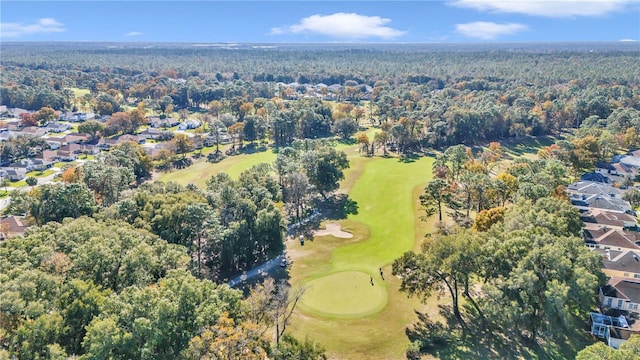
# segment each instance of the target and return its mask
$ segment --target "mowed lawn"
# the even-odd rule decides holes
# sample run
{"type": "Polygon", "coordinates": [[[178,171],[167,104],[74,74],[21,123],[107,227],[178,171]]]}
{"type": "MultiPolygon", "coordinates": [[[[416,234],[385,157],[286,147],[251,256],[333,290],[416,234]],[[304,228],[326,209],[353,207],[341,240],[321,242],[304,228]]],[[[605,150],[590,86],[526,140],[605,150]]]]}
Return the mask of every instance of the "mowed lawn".
{"type": "Polygon", "coordinates": [[[156,181],[171,182],[175,182],[182,185],[186,185],[192,183],[201,188],[205,188],[207,180],[213,175],[218,173],[225,172],[235,179],[244,171],[255,165],[262,163],[272,164],[276,160],[276,155],[272,150],[251,154],[243,154],[228,157],[218,163],[213,163],[209,162],[204,158],[197,161],[191,166],[180,170],[175,170],[171,172],[162,174],[155,179],[156,181]]]}
{"type": "MultiPolygon", "coordinates": [[[[340,222],[344,230],[354,233],[353,239],[339,239],[331,236],[319,237],[302,247],[296,242],[288,242],[288,248],[294,259],[290,280],[294,285],[317,284],[327,275],[332,281],[349,280],[352,284],[334,283],[334,289],[322,282],[323,291],[308,291],[313,298],[305,300],[295,317],[290,330],[303,339],[306,335],[325,346],[332,358],[351,359],[402,359],[408,342],[404,329],[416,319],[414,309],[425,309],[415,298],[409,299],[399,291],[400,280],[391,275],[391,263],[406,251],[414,248],[417,240],[422,239],[428,225],[418,221],[419,204],[415,195],[420,193],[423,186],[430,179],[433,159],[424,157],[410,163],[402,163],[396,158],[370,158],[354,157],[343,184],[347,187],[350,197],[358,203],[359,212],[340,222]],[[374,279],[374,286],[382,288],[388,293],[380,299],[386,303],[379,311],[356,318],[347,319],[322,313],[322,309],[330,309],[332,314],[347,313],[349,309],[336,309],[336,301],[344,303],[345,308],[351,303],[350,299],[342,299],[336,294],[342,292],[360,297],[355,287],[369,286],[368,276],[360,280],[351,279],[353,271],[365,273],[374,279]],[[379,268],[383,268],[384,280],[379,273],[379,268]],[[353,286],[348,293],[345,286],[353,286]]],[[[374,295],[365,287],[362,294],[366,297],[374,295]]],[[[361,304],[373,309],[374,304],[361,304]]]]}

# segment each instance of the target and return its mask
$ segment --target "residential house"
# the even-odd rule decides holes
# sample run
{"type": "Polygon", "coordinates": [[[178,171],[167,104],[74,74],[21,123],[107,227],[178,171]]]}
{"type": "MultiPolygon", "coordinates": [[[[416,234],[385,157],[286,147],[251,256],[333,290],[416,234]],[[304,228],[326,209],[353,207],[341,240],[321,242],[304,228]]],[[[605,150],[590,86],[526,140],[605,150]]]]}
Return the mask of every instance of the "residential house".
{"type": "Polygon", "coordinates": [[[587,226],[583,228],[583,238],[585,242],[585,245],[593,249],[611,249],[621,251],[628,249],[635,250],[640,250],[640,246],[638,245],[640,242],[640,233],[636,232],[625,231],[618,228],[611,228],[606,226],[596,225],[594,226],[587,226]]]}
{"type": "Polygon", "coordinates": [[[63,121],[72,121],[72,119],[76,118],[77,114],[76,114],[72,112],[63,112],[59,114],[59,119],[63,121]]]}
{"type": "Polygon", "coordinates": [[[599,209],[590,209],[581,213],[580,217],[583,222],[587,223],[587,227],[591,224],[595,224],[608,227],[621,229],[628,228],[636,228],[637,226],[636,218],[631,214],[615,212],[611,212],[599,209]]]}
{"type": "Polygon", "coordinates": [[[5,168],[16,170],[25,170],[25,172],[29,172],[33,170],[33,165],[32,160],[28,159],[21,159],[6,166],[5,168]]]}
{"type": "Polygon", "coordinates": [[[77,160],[77,155],[81,153],[82,153],[82,145],[78,144],[69,144],[62,146],[57,152],[58,158],[62,161],[73,161],[77,160]]]}
{"type": "Polygon", "coordinates": [[[606,249],[596,249],[596,251],[603,255],[603,272],[609,277],[613,277],[629,279],[638,279],[640,282],[640,250],[635,250],[625,249],[621,251],[606,249]]]}
{"type": "Polygon", "coordinates": [[[592,209],[597,209],[615,213],[621,213],[633,214],[630,203],[626,201],[616,197],[606,195],[594,194],[589,195],[585,194],[576,194],[574,193],[569,196],[572,205],[582,212],[588,211],[592,209]]]}
{"type": "Polygon", "coordinates": [[[46,131],[52,133],[61,133],[70,129],[72,128],[69,124],[53,121],[48,124],[45,128],[46,131]]]}
{"type": "Polygon", "coordinates": [[[91,136],[89,134],[81,133],[70,133],[66,135],[65,134],[64,141],[66,144],[83,144],[91,140],[91,136]]]}
{"type": "Polygon", "coordinates": [[[153,144],[146,144],[143,148],[143,149],[147,154],[153,158],[162,150],[165,148],[165,144],[157,143],[153,144]]]}
{"type": "Polygon", "coordinates": [[[612,160],[613,160],[612,163],[620,163],[632,167],[636,169],[640,168],[640,157],[633,155],[634,153],[633,151],[632,153],[624,155],[620,155],[614,156],[612,160]]]}
{"type": "Polygon", "coordinates": [[[201,126],[202,124],[203,123],[199,120],[195,119],[189,119],[178,125],[178,129],[181,130],[195,129],[201,126]]]}
{"type": "Polygon", "coordinates": [[[9,108],[8,111],[8,116],[11,117],[15,118],[19,118],[21,114],[25,113],[29,113],[29,111],[25,109],[19,108],[9,108]]]}
{"type": "Polygon", "coordinates": [[[101,138],[98,142],[97,147],[103,150],[108,150],[113,146],[117,145],[118,143],[118,139],[112,138],[101,138]]]}
{"type": "MultiPolygon", "coordinates": [[[[221,131],[218,136],[218,143],[221,145],[227,144],[231,143],[232,139],[230,135],[225,131],[221,131]]],[[[216,139],[215,135],[208,134],[205,138],[204,145],[208,147],[217,145],[216,144],[216,139]]]]}
{"type": "Polygon", "coordinates": [[[583,174],[580,179],[581,181],[590,182],[609,184],[610,183],[610,179],[605,175],[601,173],[597,172],[591,172],[589,173],[583,174]]]}
{"type": "Polygon", "coordinates": [[[18,181],[22,180],[26,178],[27,171],[24,169],[12,169],[4,167],[0,168],[0,177],[9,179],[11,181],[18,181]]]}
{"type": "Polygon", "coordinates": [[[44,171],[51,168],[53,166],[53,162],[46,160],[42,158],[36,158],[38,157],[31,159],[32,163],[32,169],[35,170],[40,171],[44,171]]]}
{"type": "Polygon", "coordinates": [[[591,334],[605,340],[608,346],[618,349],[624,341],[628,340],[631,335],[640,333],[636,328],[632,329],[629,325],[625,317],[621,315],[621,316],[614,317],[592,312],[590,315],[591,330],[591,334]]]}
{"type": "Polygon", "coordinates": [[[19,217],[12,215],[10,216],[3,216],[0,220],[0,241],[10,238],[14,236],[22,236],[27,228],[19,217]]]}
{"type": "Polygon", "coordinates": [[[173,118],[167,118],[161,119],[158,117],[151,117],[153,118],[149,118],[149,126],[153,128],[168,128],[177,126],[181,123],[179,121],[173,118]]]}
{"type": "Polygon", "coordinates": [[[119,144],[124,143],[122,142],[130,141],[134,142],[138,144],[144,144],[147,138],[136,135],[126,134],[127,135],[122,135],[117,138],[119,144]]]}
{"type": "Polygon", "coordinates": [[[25,127],[20,130],[20,134],[28,136],[36,137],[40,137],[44,136],[47,132],[45,128],[44,128],[32,126],[28,127],[25,127]]]}
{"type": "Polygon", "coordinates": [[[602,286],[599,290],[599,296],[600,302],[603,307],[631,312],[640,313],[640,282],[617,278],[611,278],[606,286],[602,286]]]}
{"type": "MultiPolygon", "coordinates": [[[[580,181],[567,186],[566,192],[572,195],[600,195],[607,196],[613,198],[621,198],[623,191],[608,184],[604,182],[588,181],[580,181]]],[[[596,175],[589,175],[592,176],[598,176],[596,175]]]]}
{"type": "Polygon", "coordinates": [[[167,140],[171,139],[174,135],[173,133],[169,131],[165,131],[153,128],[148,128],[138,134],[139,137],[142,137],[146,139],[151,139],[160,141],[163,140],[167,140]]]}
{"type": "Polygon", "coordinates": [[[55,162],[58,158],[58,154],[57,151],[49,150],[44,150],[42,153],[35,157],[35,159],[41,159],[45,161],[51,162],[55,162]]]}
{"type": "Polygon", "coordinates": [[[596,172],[605,176],[612,182],[622,183],[628,178],[635,178],[639,169],[634,168],[622,163],[597,163],[596,166],[596,172]]]}

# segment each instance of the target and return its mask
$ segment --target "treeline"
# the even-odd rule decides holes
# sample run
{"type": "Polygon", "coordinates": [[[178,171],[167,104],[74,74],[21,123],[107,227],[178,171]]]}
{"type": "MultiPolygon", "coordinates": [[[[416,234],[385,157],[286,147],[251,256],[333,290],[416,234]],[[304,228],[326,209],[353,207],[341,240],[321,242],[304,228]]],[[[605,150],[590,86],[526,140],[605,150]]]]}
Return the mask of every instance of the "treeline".
{"type": "Polygon", "coordinates": [[[378,126],[397,127],[392,137],[402,152],[431,147],[442,148],[461,143],[471,145],[502,139],[551,134],[578,127],[588,118],[595,116],[603,121],[614,122],[621,111],[636,121],[640,107],[640,69],[636,51],[587,52],[582,50],[462,52],[444,51],[427,52],[409,47],[403,50],[374,49],[300,50],[147,49],[88,49],[44,47],[39,62],[25,63],[22,56],[25,47],[6,46],[0,91],[3,104],[37,110],[42,106],[53,106],[57,109],[91,109],[103,115],[119,112],[125,105],[134,106],[143,101],[148,107],[164,114],[187,109],[207,110],[216,114],[230,114],[241,124],[245,117],[263,120],[265,132],[277,143],[292,136],[287,123],[299,123],[304,128],[315,129],[312,136],[306,131],[298,132],[298,138],[329,136],[328,129],[341,117],[357,118],[355,112],[332,115],[323,110],[321,121],[304,110],[317,112],[318,104],[300,97],[326,98],[366,109],[366,115],[356,120],[366,119],[378,126]],[[270,100],[280,102],[279,109],[297,109],[295,113],[284,112],[281,126],[276,129],[278,117],[260,107],[270,100]],[[68,86],[90,89],[91,93],[77,98],[69,98],[68,86]],[[87,68],[81,65],[99,60],[102,66],[87,68]],[[334,87],[313,87],[321,83],[334,87]]]}

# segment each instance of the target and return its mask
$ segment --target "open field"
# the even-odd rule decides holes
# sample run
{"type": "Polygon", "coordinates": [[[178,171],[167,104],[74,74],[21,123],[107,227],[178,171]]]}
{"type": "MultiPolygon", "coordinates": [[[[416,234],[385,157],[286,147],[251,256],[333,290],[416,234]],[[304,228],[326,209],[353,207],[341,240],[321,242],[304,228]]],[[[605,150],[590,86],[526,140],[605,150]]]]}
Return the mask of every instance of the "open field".
{"type": "Polygon", "coordinates": [[[195,161],[193,165],[183,169],[161,174],[155,180],[166,182],[175,182],[184,185],[192,183],[199,187],[204,188],[208,179],[213,175],[217,173],[224,172],[228,173],[233,178],[237,178],[241,172],[261,163],[267,163],[271,164],[276,159],[276,155],[272,150],[250,154],[243,154],[231,156],[218,163],[214,163],[208,162],[205,158],[195,161]]]}

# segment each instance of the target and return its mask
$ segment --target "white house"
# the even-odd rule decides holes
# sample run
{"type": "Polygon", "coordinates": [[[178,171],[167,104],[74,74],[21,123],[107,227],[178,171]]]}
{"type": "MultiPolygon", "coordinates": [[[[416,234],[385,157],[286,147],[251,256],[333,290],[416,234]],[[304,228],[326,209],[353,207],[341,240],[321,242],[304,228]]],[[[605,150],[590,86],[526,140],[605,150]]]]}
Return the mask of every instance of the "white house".
{"type": "Polygon", "coordinates": [[[613,317],[593,312],[590,314],[591,330],[591,334],[599,338],[604,339],[608,346],[617,349],[619,348],[621,344],[628,340],[631,335],[640,333],[635,329],[631,329],[625,317],[623,316],[613,317]]]}

